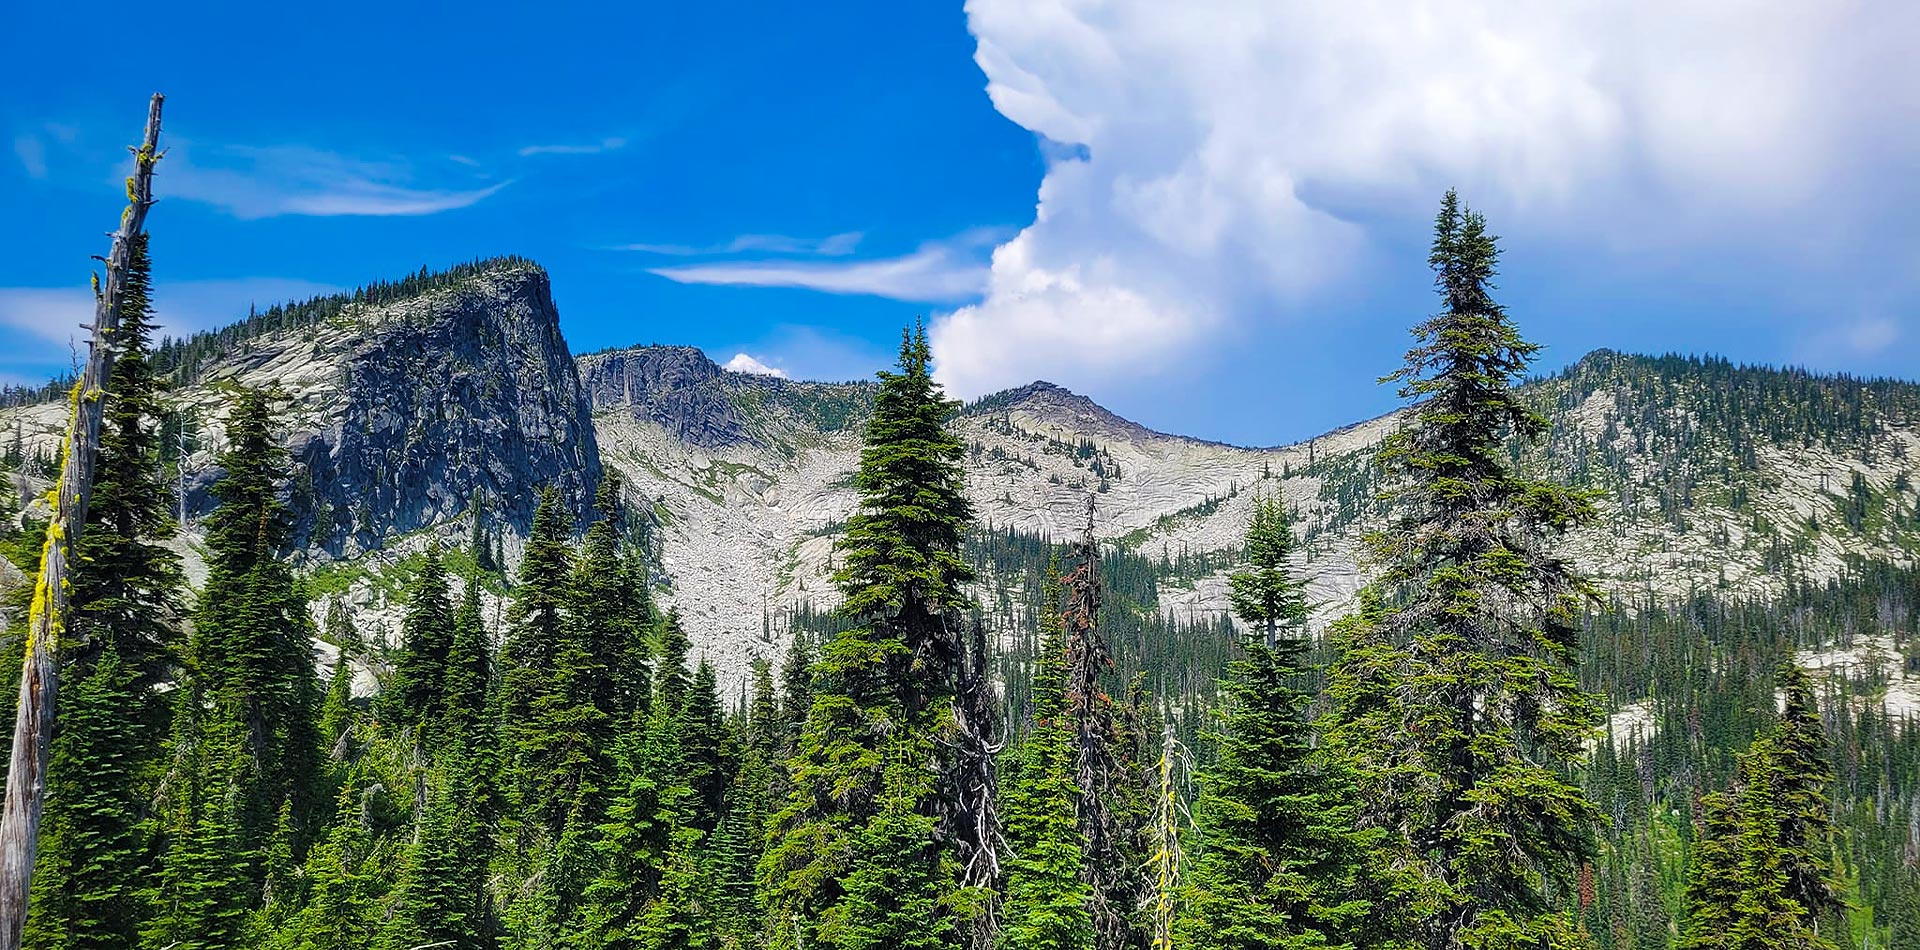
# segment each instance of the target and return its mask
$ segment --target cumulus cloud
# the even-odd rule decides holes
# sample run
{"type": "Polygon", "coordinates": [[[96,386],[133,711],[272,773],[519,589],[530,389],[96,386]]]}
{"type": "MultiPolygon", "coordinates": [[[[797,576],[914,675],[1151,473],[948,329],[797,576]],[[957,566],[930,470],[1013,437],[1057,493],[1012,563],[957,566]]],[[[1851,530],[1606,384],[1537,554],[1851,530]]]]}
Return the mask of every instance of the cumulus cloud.
{"type": "Polygon", "coordinates": [[[261,148],[231,147],[201,153],[185,143],[176,143],[161,166],[166,195],[212,204],[243,220],[289,215],[314,216],[422,216],[468,207],[494,194],[512,182],[504,181],[476,187],[419,184],[417,172],[406,162],[368,160],[301,146],[261,148]]]}
{"type": "Polygon", "coordinates": [[[994,252],[985,300],[936,320],[932,335],[940,378],[965,397],[1031,379],[1065,359],[1081,380],[1151,369],[1212,336],[1226,320],[1300,311],[1316,291],[1361,267],[1381,220],[1428,207],[1451,184],[1505,228],[1563,234],[1605,248],[1632,239],[1755,240],[1755,235],[1803,233],[1810,214],[1827,226],[1868,204],[1859,169],[1900,167],[1920,152],[1920,69],[1902,47],[1920,31],[1920,7],[1892,1],[1672,5],[1658,0],[1581,0],[1552,4],[1354,2],[1331,4],[1261,0],[969,0],[967,14],[994,107],[1041,138],[1048,163],[1032,225],[994,252]]]}
{"type": "Polygon", "coordinates": [[[787,378],[788,374],[784,371],[768,365],[744,352],[738,352],[724,365],[724,369],[734,372],[783,378],[787,378]]]}
{"type": "Polygon", "coordinates": [[[987,269],[975,250],[981,246],[981,237],[972,233],[955,240],[928,242],[909,254],[896,257],[834,262],[810,261],[734,261],[670,266],[651,269],[651,273],[682,283],[697,284],[803,288],[832,293],[872,295],[908,301],[951,303],[977,297],[986,287],[987,269]]]}

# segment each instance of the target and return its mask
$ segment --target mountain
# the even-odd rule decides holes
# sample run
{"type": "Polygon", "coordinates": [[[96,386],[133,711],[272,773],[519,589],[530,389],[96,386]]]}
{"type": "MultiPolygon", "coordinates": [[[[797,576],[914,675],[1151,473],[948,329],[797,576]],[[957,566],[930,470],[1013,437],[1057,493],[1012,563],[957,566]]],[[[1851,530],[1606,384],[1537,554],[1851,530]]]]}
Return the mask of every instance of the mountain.
{"type": "MultiPolygon", "coordinates": [[[[527,261],[503,258],[287,309],[163,352],[176,380],[168,399],[189,521],[205,510],[226,396],[235,384],[283,389],[301,543],[320,592],[341,600],[366,629],[391,622],[413,556],[430,536],[464,544],[477,517],[513,558],[540,488],[552,485],[580,517],[604,468],[622,474],[652,539],[663,600],[680,608],[696,644],[735,683],[754,657],[778,654],[795,614],[832,605],[832,538],[855,504],[852,480],[872,384],[803,382],[727,371],[692,347],[646,346],[570,356],[544,271],[527,261]]],[[[1601,350],[1525,388],[1551,426],[1548,438],[1519,452],[1522,465],[1594,490],[1604,518],[1572,539],[1569,550],[1610,595],[1629,602],[1667,603],[1699,592],[1730,599],[1776,597],[1796,583],[1829,581],[1865,564],[1911,566],[1920,547],[1920,511],[1912,485],[1920,473],[1920,385],[1736,365],[1713,359],[1633,356],[1601,350]]],[[[954,424],[967,445],[968,485],[982,524],[1009,536],[1062,538],[1081,529],[1091,493],[1097,531],[1157,573],[1152,609],[1191,624],[1225,616],[1224,587],[1256,494],[1278,492],[1298,511],[1320,619],[1339,612],[1366,578],[1358,539],[1383,518],[1371,452],[1400,419],[1384,415],[1286,447],[1246,448],[1152,431],[1059,386],[1038,382],[968,404],[954,424]]],[[[28,474],[64,424],[63,402],[0,408],[28,474]]],[[[982,598],[1002,612],[1019,611],[1018,594],[982,598]]]]}

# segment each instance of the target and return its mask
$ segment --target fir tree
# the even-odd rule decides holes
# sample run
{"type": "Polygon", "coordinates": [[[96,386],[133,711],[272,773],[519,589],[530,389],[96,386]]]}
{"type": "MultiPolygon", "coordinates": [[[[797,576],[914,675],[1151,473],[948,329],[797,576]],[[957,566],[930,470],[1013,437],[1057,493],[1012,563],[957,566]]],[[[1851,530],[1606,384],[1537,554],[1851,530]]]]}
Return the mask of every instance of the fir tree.
{"type": "Polygon", "coordinates": [[[1249,569],[1230,576],[1232,603],[1240,619],[1259,633],[1245,645],[1245,656],[1231,664],[1214,763],[1201,776],[1197,810],[1202,846],[1183,894],[1188,910],[1179,921],[1180,946],[1205,950],[1318,947],[1351,943],[1377,909],[1366,899],[1367,842],[1355,830],[1358,809],[1336,766],[1317,755],[1306,713],[1312,697],[1306,692],[1303,586],[1286,566],[1293,545],[1289,521],[1277,497],[1257,500],[1247,539],[1249,569]]]}
{"type": "MultiPolygon", "coordinates": [[[[940,809],[935,786],[904,781],[911,774],[951,775],[956,765],[938,753],[934,737],[949,709],[963,655],[958,626],[971,605],[963,587],[974,575],[960,554],[960,542],[973,514],[963,491],[964,444],[944,427],[956,407],[930,378],[930,350],[923,330],[904,335],[898,372],[882,372],[856,478],[861,501],[836,548],[843,560],[835,579],[845,597],[840,610],[850,625],[832,638],[815,668],[810,711],[790,764],[791,788],[761,870],[770,906],[770,934],[777,948],[818,941],[829,946],[870,946],[868,933],[891,933],[890,924],[870,925],[874,913],[896,914],[901,900],[923,913],[907,940],[948,933],[946,899],[955,882],[933,882],[946,866],[936,849],[923,853],[903,837],[940,809]],[[890,887],[888,875],[934,890],[881,896],[877,890],[854,895],[855,881],[862,889],[890,887]],[[886,782],[888,750],[895,760],[921,755],[917,762],[895,761],[895,782],[886,782]],[[840,908],[843,896],[863,906],[840,908]],[[894,858],[911,863],[883,869],[894,858]],[[903,797],[925,795],[910,806],[903,797]]],[[[933,823],[929,820],[919,848],[932,848],[933,823]]]]}
{"type": "Polygon", "coordinates": [[[252,783],[252,763],[241,718],[234,710],[201,712],[194,696],[183,694],[172,739],[175,757],[167,805],[167,844],[158,881],[154,915],[142,930],[146,946],[185,950],[238,950],[246,946],[249,912],[258,890],[248,869],[255,854],[246,848],[241,823],[244,790],[252,783]]]}
{"type": "Polygon", "coordinates": [[[220,504],[205,520],[209,573],[197,606],[190,655],[198,688],[213,701],[214,709],[239,717],[248,755],[257,766],[239,788],[242,841],[247,849],[262,848],[283,802],[291,804],[296,829],[306,830],[324,811],[319,771],[320,747],[316,714],[320,698],[312,651],[313,633],[303,588],[282,556],[290,538],[289,517],[278,491],[285,474],[286,455],[272,436],[267,395],[244,389],[237,397],[228,421],[228,449],[220,458],[223,474],[213,487],[220,504]]]}
{"type": "Polygon", "coordinates": [[[844,950],[949,950],[960,942],[954,919],[940,906],[951,885],[952,872],[945,864],[934,835],[934,820],[922,813],[932,785],[922,765],[927,753],[901,740],[883,751],[883,776],[873,817],[850,837],[848,873],[838,882],[843,896],[824,912],[818,928],[819,944],[844,950]]]}
{"type": "Polygon", "coordinates": [[[150,768],[158,758],[166,724],[166,708],[154,686],[173,673],[177,660],[175,592],[182,582],[177,557],[162,544],[174,532],[153,429],[159,412],[149,354],[151,345],[150,268],[146,234],[134,236],[120,323],[113,339],[117,358],[105,385],[104,420],[96,452],[92,493],[85,530],[77,538],[71,583],[73,649],[64,659],[74,686],[61,700],[60,730],[52,744],[32,913],[24,938],[28,947],[100,948],[133,946],[142,912],[141,889],[149,872],[143,816],[150,768]]]}
{"type": "Polygon", "coordinates": [[[492,671],[492,652],[483,622],[479,580],[475,578],[467,580],[460,605],[454,613],[453,634],[445,675],[445,730],[448,734],[465,737],[468,743],[478,741],[477,731],[486,714],[492,671]]]}
{"type": "Polygon", "coordinates": [[[392,677],[382,694],[389,718],[397,724],[416,730],[444,715],[447,672],[454,636],[454,618],[445,566],[438,542],[429,545],[401,626],[401,648],[395,661],[392,677]]]}
{"type": "Polygon", "coordinates": [[[1387,588],[1408,592],[1379,618],[1389,642],[1407,642],[1387,673],[1399,700],[1367,742],[1384,746],[1368,757],[1393,772],[1376,780],[1375,819],[1402,836],[1436,905],[1417,930],[1420,942],[1433,950],[1523,941],[1557,947],[1569,925],[1556,908],[1586,850],[1595,810],[1565,775],[1598,720],[1597,706],[1574,680],[1578,610],[1588,589],[1552,547],[1561,533],[1594,517],[1591,502],[1581,493],[1514,474],[1506,439],[1530,440],[1547,426],[1513,390],[1536,352],[1490,294],[1498,253],[1481,215],[1465,210],[1450,191],[1437,218],[1431,259],[1443,304],[1441,313],[1416,327],[1406,366],[1390,377],[1413,402],[1409,423],[1386,440],[1376,460],[1392,481],[1397,520],[1368,539],[1387,588]]]}
{"type": "Polygon", "coordinates": [[[326,838],[311,849],[303,870],[308,892],[299,910],[289,917],[270,946],[290,950],[363,950],[370,946],[377,930],[372,908],[376,886],[368,858],[372,845],[363,819],[358,790],[350,785],[342,793],[334,821],[326,838]]]}
{"type": "Polygon", "coordinates": [[[1027,733],[1003,778],[1007,789],[1002,798],[1005,833],[1013,855],[1007,871],[1002,945],[1010,950],[1088,950],[1093,946],[1094,930],[1090,909],[1093,892],[1081,876],[1085,858],[1080,836],[1071,734],[1066,714],[1066,640],[1057,609],[1058,585],[1050,581],[1045,589],[1047,608],[1042,617],[1042,641],[1035,667],[1031,712],[1027,733]]]}
{"type": "Polygon", "coordinates": [[[381,946],[387,950],[411,950],[416,947],[432,945],[461,950],[480,950],[489,946],[486,883],[488,868],[487,830],[480,825],[472,800],[471,783],[475,780],[463,751],[456,748],[446,754],[455,764],[441,767],[431,784],[428,802],[421,816],[416,839],[407,850],[381,946]]]}
{"type": "Polygon", "coordinates": [[[682,744],[688,782],[694,792],[690,822],[703,831],[710,831],[718,821],[725,793],[734,773],[736,757],[720,705],[715,670],[703,659],[697,667],[687,704],[683,711],[682,744]]]}
{"type": "Polygon", "coordinates": [[[128,712],[136,707],[137,677],[121,662],[116,646],[109,644],[85,676],[62,695],[60,728],[52,748],[43,836],[23,946],[37,950],[130,950],[138,945],[138,927],[147,915],[147,858],[140,776],[146,738],[128,712]]]}

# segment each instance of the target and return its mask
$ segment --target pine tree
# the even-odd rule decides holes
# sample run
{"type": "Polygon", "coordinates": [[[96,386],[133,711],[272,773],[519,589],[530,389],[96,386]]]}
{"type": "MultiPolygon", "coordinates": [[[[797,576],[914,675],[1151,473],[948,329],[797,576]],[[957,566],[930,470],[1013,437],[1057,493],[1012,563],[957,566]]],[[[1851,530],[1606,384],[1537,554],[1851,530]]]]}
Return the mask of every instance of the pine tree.
{"type": "Polygon", "coordinates": [[[1085,857],[1081,844],[1070,730],[1066,714],[1066,639],[1057,608],[1059,590],[1050,573],[1042,622],[1042,641],[1035,667],[1029,728],[1004,777],[1003,814],[1007,839],[1013,855],[1007,868],[1005,918],[1000,943],[1010,950],[1090,950],[1094,941],[1091,889],[1081,877],[1085,857]]]}
{"type": "Polygon", "coordinates": [[[325,810],[319,772],[320,744],[316,715],[320,694],[313,659],[313,631],[303,588],[282,556],[290,538],[289,516],[278,492],[285,475],[286,453],[272,437],[268,395],[252,389],[239,392],[228,420],[228,449],[220,458],[223,474],[213,487],[220,504],[205,520],[209,572],[196,609],[193,637],[189,644],[193,677],[216,711],[236,715],[246,738],[246,753],[256,765],[239,788],[241,841],[246,849],[263,848],[282,803],[290,803],[296,829],[308,830],[325,810]]]}
{"type": "Polygon", "coordinates": [[[454,619],[447,574],[438,541],[429,544],[401,626],[401,648],[394,662],[393,676],[383,692],[389,720],[416,731],[444,715],[447,672],[454,636],[454,619]]]}
{"type": "Polygon", "coordinates": [[[1366,742],[1381,748],[1358,755],[1390,770],[1369,780],[1384,794],[1368,799],[1377,820],[1401,836],[1436,906],[1418,928],[1419,941],[1432,950],[1524,941],[1558,947],[1571,926],[1556,908],[1585,852],[1596,811],[1566,776],[1600,714],[1573,677],[1579,608],[1588,588],[1552,546],[1565,531],[1594,517],[1588,496],[1514,473],[1506,440],[1532,440],[1547,426],[1513,390],[1536,352],[1490,294],[1498,253],[1484,220],[1448,192],[1437,219],[1431,261],[1443,302],[1442,312],[1416,327],[1405,367],[1392,376],[1412,403],[1409,422],[1384,442],[1376,461],[1391,480],[1396,519],[1367,540],[1383,569],[1380,585],[1407,593],[1378,619],[1388,643],[1408,643],[1392,660],[1389,676],[1399,699],[1366,742]]]}
{"type": "MultiPolygon", "coordinates": [[[[879,862],[877,850],[895,849],[889,857],[907,860],[905,836],[923,816],[941,811],[935,786],[905,782],[903,777],[923,772],[944,777],[957,771],[933,740],[950,708],[963,656],[959,625],[971,605],[963,587],[973,576],[959,549],[973,512],[963,492],[964,444],[944,427],[956,407],[930,378],[930,349],[923,330],[904,335],[898,372],[882,372],[855,481],[862,500],[836,547],[843,561],[835,579],[845,597],[840,610],[850,625],[832,638],[815,668],[810,711],[790,765],[791,789],[760,871],[770,905],[770,935],[778,949],[818,941],[829,946],[866,946],[869,909],[839,908],[842,898],[854,899],[854,882],[877,887],[886,877],[878,866],[860,866],[861,853],[879,862]],[[898,779],[888,790],[886,758],[925,757],[891,767],[898,779]],[[901,798],[925,795],[909,807],[901,798]]],[[[943,902],[955,884],[950,879],[931,894],[893,895],[925,911],[910,939],[950,932],[943,902]]],[[[886,872],[903,876],[944,874],[939,854],[912,851],[914,864],[886,872]]],[[[931,818],[920,846],[933,847],[931,818]]]]}

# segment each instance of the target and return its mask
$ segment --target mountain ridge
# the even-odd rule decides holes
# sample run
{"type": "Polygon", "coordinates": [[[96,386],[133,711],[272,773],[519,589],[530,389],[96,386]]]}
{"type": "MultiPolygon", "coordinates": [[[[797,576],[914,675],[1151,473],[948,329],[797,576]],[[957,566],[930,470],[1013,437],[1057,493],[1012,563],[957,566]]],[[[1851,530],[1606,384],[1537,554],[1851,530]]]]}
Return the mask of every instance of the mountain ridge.
{"type": "MultiPolygon", "coordinates": [[[[694,640],[731,682],[743,677],[751,659],[778,655],[795,616],[834,604],[832,539],[856,503],[851,481],[873,383],[794,380],[729,371],[692,346],[648,345],[569,354],[546,271],[520,258],[476,263],[454,277],[416,273],[411,290],[359,291],[204,336],[162,402],[190,439],[171,465],[184,472],[189,551],[218,445],[223,402],[232,385],[275,385],[285,392],[285,439],[297,465],[289,496],[302,523],[300,558],[327,577],[326,591],[366,624],[395,628],[397,575],[430,538],[457,545],[481,536],[513,561],[539,489],[556,484],[578,520],[589,516],[593,484],[603,469],[621,473],[653,549],[663,601],[679,607],[694,640]]],[[[1911,491],[1920,457],[1920,384],[1737,365],[1714,357],[1638,356],[1603,348],[1527,383],[1522,392],[1553,424],[1540,444],[1515,449],[1522,466],[1602,493],[1603,523],[1572,538],[1568,549],[1612,592],[1678,598],[1695,589],[1763,596],[1798,578],[1837,577],[1856,562],[1913,563],[1920,520],[1911,491]]],[[[1246,447],[1152,430],[1055,383],[1036,381],[965,404],[952,423],[967,449],[968,489],[984,529],[1062,539],[1084,527],[1087,495],[1095,497],[1100,535],[1163,566],[1156,610],[1193,621],[1225,617],[1225,585],[1254,496],[1277,493],[1295,510],[1323,623],[1367,580],[1358,538],[1384,515],[1370,453],[1401,417],[1397,410],[1278,447],[1246,447]]],[[[0,408],[24,458],[58,436],[61,403],[0,408]]],[[[26,464],[14,479],[24,494],[38,490],[26,464]]]]}

